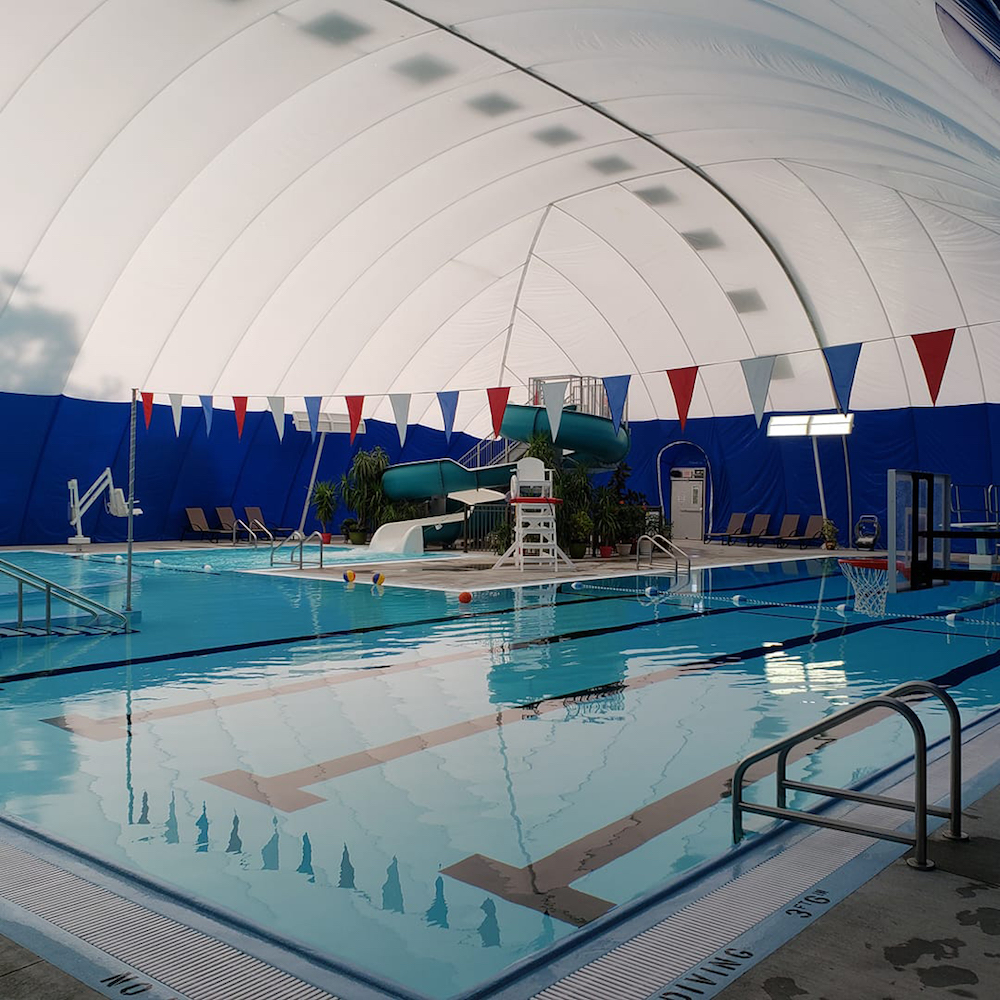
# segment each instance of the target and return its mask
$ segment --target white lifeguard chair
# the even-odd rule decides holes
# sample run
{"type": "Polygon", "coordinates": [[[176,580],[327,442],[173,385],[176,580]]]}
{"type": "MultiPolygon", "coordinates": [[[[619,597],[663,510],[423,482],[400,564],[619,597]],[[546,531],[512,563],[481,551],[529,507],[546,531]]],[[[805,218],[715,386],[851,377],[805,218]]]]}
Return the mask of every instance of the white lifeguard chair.
{"type": "Polygon", "coordinates": [[[546,567],[556,570],[561,559],[570,569],[575,566],[558,545],[555,512],[560,500],[553,497],[552,470],[546,468],[541,460],[534,458],[523,458],[517,464],[517,471],[511,478],[511,504],[513,509],[514,537],[511,545],[494,565],[495,569],[512,562],[521,572],[527,567],[546,567]]]}

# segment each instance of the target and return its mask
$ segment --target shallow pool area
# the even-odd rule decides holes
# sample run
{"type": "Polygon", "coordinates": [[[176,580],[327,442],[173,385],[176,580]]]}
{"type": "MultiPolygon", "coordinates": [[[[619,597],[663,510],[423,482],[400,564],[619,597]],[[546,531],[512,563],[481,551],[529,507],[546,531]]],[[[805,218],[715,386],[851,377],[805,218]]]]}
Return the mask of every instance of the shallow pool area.
{"type": "MultiPolygon", "coordinates": [[[[170,572],[143,562],[136,567],[135,600],[144,613],[139,633],[112,637],[6,640],[0,643],[0,714],[11,751],[0,764],[0,810],[68,844],[323,955],[333,964],[420,997],[449,998],[475,988],[617,908],[731,851],[728,781],[736,759],[847,704],[916,677],[947,684],[967,724],[1000,706],[996,585],[970,582],[895,597],[884,620],[855,615],[835,559],[704,569],[680,592],[654,574],[478,591],[467,605],[448,592],[241,573],[170,572]]],[[[827,745],[794,766],[810,782],[852,785],[911,753],[902,723],[884,720],[827,745]]],[[[113,560],[18,552],[10,557],[32,570],[120,605],[125,573],[113,560]]],[[[946,721],[935,704],[918,708],[933,740],[947,733],[946,721]]]]}

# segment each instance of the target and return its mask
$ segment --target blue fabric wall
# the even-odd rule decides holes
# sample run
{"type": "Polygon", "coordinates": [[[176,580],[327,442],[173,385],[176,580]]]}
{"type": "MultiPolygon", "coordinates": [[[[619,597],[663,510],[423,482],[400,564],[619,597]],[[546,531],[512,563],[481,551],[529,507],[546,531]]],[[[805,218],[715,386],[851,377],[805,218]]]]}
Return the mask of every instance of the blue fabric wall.
{"type": "MultiPolygon", "coordinates": [[[[186,523],[184,507],[201,506],[213,525],[215,506],[233,506],[240,517],[245,504],[260,506],[269,523],[298,526],[317,447],[308,433],[295,432],[287,415],[283,442],[279,442],[270,411],[247,413],[242,438],[238,438],[233,410],[214,410],[211,433],[206,437],[204,413],[200,407],[184,407],[179,438],[175,433],[170,406],[155,405],[148,430],[138,407],[136,497],[145,513],[134,520],[137,540],[177,539],[186,523]]],[[[49,397],[0,393],[0,425],[8,428],[0,504],[0,545],[65,543],[71,532],[68,519],[68,480],[77,477],[82,494],[110,464],[115,484],[127,493],[129,404],[82,401],[65,397],[49,397]]],[[[401,451],[395,425],[371,420],[351,447],[346,434],[327,435],[317,478],[338,480],[357,450],[382,445],[393,462],[462,456],[476,441],[465,434],[454,434],[449,448],[442,432],[416,426],[408,428],[406,446],[401,451]]],[[[83,518],[84,533],[96,541],[125,540],[127,520],[107,515],[102,497],[83,518]]],[[[332,527],[335,532],[347,510],[340,509],[332,527]]],[[[320,527],[310,512],[306,530],[320,527]]]]}
{"type": "MultiPolygon", "coordinates": [[[[145,513],[136,520],[136,538],[150,540],[180,537],[186,506],[202,506],[210,516],[216,505],[233,506],[240,515],[245,504],[260,505],[269,521],[297,526],[317,446],[306,433],[295,432],[288,416],[283,443],[278,441],[270,412],[248,412],[242,440],[237,437],[233,411],[216,410],[210,437],[200,407],[185,407],[179,438],[175,436],[170,407],[156,404],[148,431],[138,411],[136,495],[145,513]]],[[[84,491],[109,464],[117,486],[127,487],[129,405],[0,393],[0,425],[8,428],[0,499],[0,545],[62,543],[69,537],[67,480],[76,477],[84,491]]],[[[631,486],[657,502],[657,454],[669,443],[686,439],[703,448],[711,461],[715,490],[715,525],[724,526],[731,511],[819,513],[819,500],[809,439],[769,439],[750,417],[689,420],[682,436],[677,420],[632,423],[631,486]]],[[[1000,481],[1000,405],[980,404],[967,406],[857,412],[849,445],[854,517],[873,512],[885,527],[886,468],[907,468],[950,473],[956,483],[983,484],[1000,481]]],[[[328,435],[319,471],[320,479],[338,479],[356,450],[381,445],[394,462],[462,455],[474,442],[457,433],[448,448],[441,432],[411,426],[402,452],[393,425],[367,420],[367,431],[350,447],[346,435],[328,435]]],[[[847,496],[842,439],[819,439],[828,511],[841,529],[841,543],[848,542],[847,496]]],[[[84,517],[84,531],[96,540],[124,540],[125,520],[109,517],[100,501],[84,517]]],[[[665,495],[669,498],[669,468],[704,463],[699,449],[680,444],[664,452],[661,463],[665,495]]],[[[318,527],[310,513],[307,528],[318,527]]]]}

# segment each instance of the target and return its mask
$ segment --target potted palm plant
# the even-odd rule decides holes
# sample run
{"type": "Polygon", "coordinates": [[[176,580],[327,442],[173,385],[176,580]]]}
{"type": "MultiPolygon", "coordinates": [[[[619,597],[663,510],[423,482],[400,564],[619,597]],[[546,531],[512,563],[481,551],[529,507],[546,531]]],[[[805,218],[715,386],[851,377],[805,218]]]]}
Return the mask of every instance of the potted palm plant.
{"type": "Polygon", "coordinates": [[[609,558],[614,554],[616,541],[620,530],[619,504],[615,492],[607,486],[603,486],[594,491],[593,521],[598,540],[601,558],[609,558]]]}
{"type": "Polygon", "coordinates": [[[383,522],[389,505],[381,484],[382,475],[389,463],[387,454],[380,446],[370,451],[360,451],[355,455],[350,468],[341,478],[340,491],[344,504],[356,514],[358,523],[356,528],[350,532],[351,541],[362,545],[367,539],[367,532],[376,530],[383,522]]]}
{"type": "Polygon", "coordinates": [[[317,518],[322,527],[323,542],[328,544],[332,537],[328,529],[329,522],[333,519],[337,504],[337,486],[331,481],[318,481],[314,483],[310,499],[317,518]]]}
{"type": "Polygon", "coordinates": [[[585,510],[578,510],[571,515],[568,522],[568,551],[571,559],[582,559],[586,554],[587,547],[592,537],[594,529],[594,521],[585,510]]]}

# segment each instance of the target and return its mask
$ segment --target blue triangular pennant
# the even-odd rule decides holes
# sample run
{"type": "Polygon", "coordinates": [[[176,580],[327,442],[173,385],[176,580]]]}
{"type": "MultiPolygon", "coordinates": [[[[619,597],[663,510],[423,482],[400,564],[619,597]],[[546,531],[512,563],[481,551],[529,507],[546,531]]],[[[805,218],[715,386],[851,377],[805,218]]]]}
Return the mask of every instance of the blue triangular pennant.
{"type": "Polygon", "coordinates": [[[200,395],[200,400],[205,414],[206,436],[210,435],[212,423],[213,407],[213,397],[210,395],[200,395]]]}
{"type": "Polygon", "coordinates": [[[836,396],[841,412],[848,413],[851,392],[861,349],[861,343],[857,343],[823,348],[823,352],[830,374],[836,396]]]}
{"type": "Polygon", "coordinates": [[[309,396],[304,397],[311,435],[312,440],[315,440],[319,421],[319,414],[322,400],[322,396],[309,396]]]}
{"type": "Polygon", "coordinates": [[[604,376],[603,381],[610,411],[616,434],[620,427],[624,411],[624,407],[628,392],[631,375],[604,376]]]}
{"type": "Polygon", "coordinates": [[[458,391],[446,391],[444,392],[438,392],[437,395],[443,419],[446,442],[450,443],[451,436],[454,424],[457,408],[459,393],[458,391]]]}

